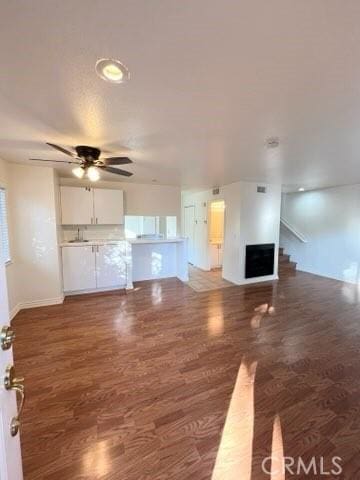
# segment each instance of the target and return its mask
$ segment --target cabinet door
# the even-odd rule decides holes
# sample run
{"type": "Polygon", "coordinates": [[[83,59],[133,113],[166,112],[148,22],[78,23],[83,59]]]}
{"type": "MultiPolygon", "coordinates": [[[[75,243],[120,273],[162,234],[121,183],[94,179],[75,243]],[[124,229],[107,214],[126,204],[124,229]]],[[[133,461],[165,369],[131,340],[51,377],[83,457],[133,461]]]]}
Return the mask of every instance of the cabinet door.
{"type": "Polygon", "coordinates": [[[126,268],[125,245],[102,245],[97,247],[96,260],[97,284],[97,288],[125,287],[127,275],[126,268]]]}
{"type": "Polygon", "coordinates": [[[78,246],[74,247],[68,246],[62,248],[63,275],[64,287],[65,292],[82,290],[95,289],[96,287],[96,276],[94,247],[90,246],[78,246]]]}
{"type": "Polygon", "coordinates": [[[123,190],[103,189],[97,189],[93,189],[94,195],[94,209],[95,223],[100,224],[124,224],[123,198],[123,190]]]}
{"type": "Polygon", "coordinates": [[[61,186],[61,200],[62,224],[74,225],[89,224],[93,223],[93,192],[89,189],[81,187],[75,187],[61,186]]]}

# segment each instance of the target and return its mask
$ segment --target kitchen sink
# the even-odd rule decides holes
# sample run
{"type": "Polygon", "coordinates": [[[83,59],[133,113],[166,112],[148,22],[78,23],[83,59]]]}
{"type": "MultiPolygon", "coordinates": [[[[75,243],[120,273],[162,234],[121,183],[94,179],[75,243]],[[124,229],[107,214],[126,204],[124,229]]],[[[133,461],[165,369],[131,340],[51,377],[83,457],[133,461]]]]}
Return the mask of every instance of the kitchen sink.
{"type": "Polygon", "coordinates": [[[85,243],[90,241],[88,240],[79,240],[73,239],[75,240],[71,240],[67,243],[85,243]]]}

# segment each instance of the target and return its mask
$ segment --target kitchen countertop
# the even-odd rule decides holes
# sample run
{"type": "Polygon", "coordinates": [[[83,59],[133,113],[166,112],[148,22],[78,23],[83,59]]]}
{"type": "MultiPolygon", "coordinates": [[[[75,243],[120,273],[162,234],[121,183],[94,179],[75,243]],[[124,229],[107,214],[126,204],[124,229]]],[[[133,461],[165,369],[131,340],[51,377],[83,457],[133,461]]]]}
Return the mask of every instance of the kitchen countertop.
{"type": "Polygon", "coordinates": [[[117,240],[91,240],[84,242],[73,242],[65,241],[60,243],[59,246],[62,247],[77,246],[75,247],[88,246],[109,245],[116,245],[122,243],[126,241],[126,239],[122,239],[117,240]]]}
{"type": "Polygon", "coordinates": [[[187,239],[181,237],[178,237],[174,238],[166,238],[158,239],[144,238],[128,239],[129,243],[134,244],[134,245],[139,244],[168,243],[177,243],[182,242],[187,239]]]}
{"type": "Polygon", "coordinates": [[[156,239],[146,238],[116,239],[108,240],[110,239],[98,240],[90,240],[86,242],[74,242],[64,241],[59,244],[60,247],[66,247],[73,246],[77,247],[86,246],[115,245],[125,242],[136,245],[141,244],[148,244],[171,243],[177,243],[181,242],[186,239],[181,237],[177,237],[175,238],[168,238],[156,239]]]}

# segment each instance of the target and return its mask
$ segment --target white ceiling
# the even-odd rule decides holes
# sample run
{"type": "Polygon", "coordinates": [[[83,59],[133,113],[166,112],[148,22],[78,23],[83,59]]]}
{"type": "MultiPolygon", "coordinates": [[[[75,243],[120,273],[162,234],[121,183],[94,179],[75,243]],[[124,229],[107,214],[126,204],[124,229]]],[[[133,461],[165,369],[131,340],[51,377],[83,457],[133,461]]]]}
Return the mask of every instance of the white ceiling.
{"type": "MultiPolygon", "coordinates": [[[[300,186],[313,187],[360,182],[360,0],[314,0],[308,1],[266,0],[12,0],[1,4],[0,55],[0,158],[26,163],[29,157],[65,159],[63,155],[45,146],[46,141],[67,145],[87,144],[106,148],[111,153],[124,153],[134,160],[132,181],[182,185],[188,188],[205,187],[242,180],[280,182],[293,188],[300,186]],[[107,84],[95,75],[94,66],[97,58],[116,57],[129,67],[132,77],[127,85],[107,84]],[[264,139],[270,136],[280,136],[281,148],[270,150],[264,149],[264,139]]],[[[115,176],[109,174],[103,178],[115,180],[115,176]]],[[[70,174],[68,166],[61,171],[70,174]]]]}

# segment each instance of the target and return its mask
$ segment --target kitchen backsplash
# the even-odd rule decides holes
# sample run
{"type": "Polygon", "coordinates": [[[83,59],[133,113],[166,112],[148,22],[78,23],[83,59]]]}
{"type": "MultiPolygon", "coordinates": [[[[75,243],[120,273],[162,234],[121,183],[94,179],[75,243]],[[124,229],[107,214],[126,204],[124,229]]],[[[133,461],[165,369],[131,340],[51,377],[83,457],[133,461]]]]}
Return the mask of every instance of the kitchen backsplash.
{"type": "MultiPolygon", "coordinates": [[[[119,226],[111,225],[89,225],[85,226],[79,226],[80,230],[80,236],[83,232],[83,238],[87,240],[103,240],[107,239],[112,240],[117,239],[121,239],[125,237],[123,224],[119,226]]],[[[75,239],[77,236],[77,226],[61,226],[61,241],[67,241],[75,239]]]]}

